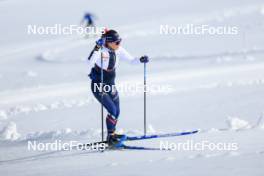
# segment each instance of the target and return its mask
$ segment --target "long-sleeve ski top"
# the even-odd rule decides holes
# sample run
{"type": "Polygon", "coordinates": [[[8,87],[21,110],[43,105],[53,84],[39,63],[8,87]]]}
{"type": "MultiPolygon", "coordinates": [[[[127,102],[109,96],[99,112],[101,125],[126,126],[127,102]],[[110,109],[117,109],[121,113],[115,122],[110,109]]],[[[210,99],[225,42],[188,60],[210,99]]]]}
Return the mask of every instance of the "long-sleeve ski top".
{"type": "Polygon", "coordinates": [[[103,59],[103,69],[106,70],[108,70],[110,66],[112,70],[113,69],[117,67],[120,59],[123,60],[129,61],[131,63],[136,63],[134,64],[140,63],[140,62],[139,58],[134,57],[127,52],[123,47],[119,47],[119,49],[114,51],[109,49],[105,47],[104,46],[101,50],[95,51],[94,52],[90,58],[89,63],[90,67],[93,67],[95,63],[98,67],[102,68],[101,67],[101,56],[103,59]],[[112,57],[114,57],[114,61],[111,61],[112,57]]]}

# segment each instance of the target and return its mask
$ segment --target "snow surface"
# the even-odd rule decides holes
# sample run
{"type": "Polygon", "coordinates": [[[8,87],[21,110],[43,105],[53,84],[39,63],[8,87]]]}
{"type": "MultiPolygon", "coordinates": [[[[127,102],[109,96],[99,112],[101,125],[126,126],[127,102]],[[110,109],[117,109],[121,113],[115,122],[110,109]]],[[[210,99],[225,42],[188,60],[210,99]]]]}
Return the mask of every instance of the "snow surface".
{"type": "MultiPolygon", "coordinates": [[[[43,1],[29,0],[20,1],[14,0],[0,1],[0,162],[0,175],[64,175],[166,175],[219,175],[262,176],[264,172],[264,126],[263,122],[264,110],[264,34],[264,2],[260,0],[227,0],[217,1],[203,0],[199,1],[191,0],[138,1],[118,0],[101,2],[50,0],[43,1]],[[147,98],[147,118],[149,134],[163,133],[194,129],[200,129],[200,133],[188,136],[131,142],[126,144],[158,148],[161,141],[176,143],[192,140],[198,142],[206,140],[212,142],[232,142],[238,144],[238,151],[108,151],[102,153],[87,151],[28,151],[27,141],[51,142],[55,140],[89,142],[100,140],[100,105],[94,99],[90,91],[90,82],[87,76],[88,70],[86,59],[94,45],[95,38],[85,39],[79,36],[51,36],[27,35],[27,25],[79,24],[85,11],[90,11],[98,16],[97,24],[117,29],[123,38],[122,45],[135,56],[150,55],[151,61],[147,66],[148,72],[147,78],[148,84],[167,85],[172,89],[166,92],[150,92],[147,98]],[[206,24],[214,26],[225,25],[234,25],[239,27],[238,35],[211,36],[207,35],[177,35],[165,36],[159,34],[160,24],[177,25],[191,24],[206,24]]],[[[121,92],[121,114],[118,124],[118,131],[132,135],[142,134],[143,124],[143,93],[130,92],[126,94],[121,92]]],[[[143,83],[143,65],[133,66],[120,62],[117,80],[118,84],[143,83]]]]}

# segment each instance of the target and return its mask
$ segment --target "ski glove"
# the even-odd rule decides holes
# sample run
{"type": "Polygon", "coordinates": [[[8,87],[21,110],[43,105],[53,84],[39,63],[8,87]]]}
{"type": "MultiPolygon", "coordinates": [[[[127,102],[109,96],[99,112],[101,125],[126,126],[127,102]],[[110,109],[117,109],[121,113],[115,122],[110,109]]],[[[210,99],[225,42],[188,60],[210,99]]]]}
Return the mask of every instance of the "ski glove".
{"type": "Polygon", "coordinates": [[[147,57],[146,55],[141,57],[140,58],[140,62],[143,63],[148,63],[149,61],[148,55],[147,57]]]}
{"type": "Polygon", "coordinates": [[[99,51],[98,50],[105,44],[105,38],[100,38],[100,39],[96,41],[96,45],[95,50],[99,51]]]}

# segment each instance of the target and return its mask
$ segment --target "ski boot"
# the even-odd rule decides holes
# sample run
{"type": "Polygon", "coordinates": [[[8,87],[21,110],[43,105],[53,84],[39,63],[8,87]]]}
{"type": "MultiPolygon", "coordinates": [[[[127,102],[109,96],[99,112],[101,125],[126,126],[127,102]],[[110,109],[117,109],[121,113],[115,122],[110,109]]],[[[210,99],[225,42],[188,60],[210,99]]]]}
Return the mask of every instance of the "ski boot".
{"type": "Polygon", "coordinates": [[[107,142],[110,148],[122,148],[124,140],[126,139],[126,135],[119,134],[113,133],[109,134],[108,134],[107,138],[107,142]]]}

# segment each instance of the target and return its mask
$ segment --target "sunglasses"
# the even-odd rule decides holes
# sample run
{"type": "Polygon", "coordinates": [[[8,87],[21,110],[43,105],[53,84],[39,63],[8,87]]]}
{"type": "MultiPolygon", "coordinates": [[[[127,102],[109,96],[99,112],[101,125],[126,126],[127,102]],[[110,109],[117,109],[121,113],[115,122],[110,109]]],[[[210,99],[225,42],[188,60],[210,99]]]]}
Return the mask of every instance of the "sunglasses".
{"type": "Polygon", "coordinates": [[[113,42],[117,45],[120,45],[121,41],[121,39],[120,40],[113,42]]]}

